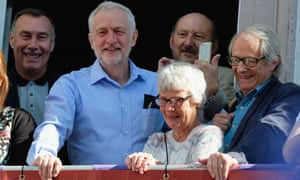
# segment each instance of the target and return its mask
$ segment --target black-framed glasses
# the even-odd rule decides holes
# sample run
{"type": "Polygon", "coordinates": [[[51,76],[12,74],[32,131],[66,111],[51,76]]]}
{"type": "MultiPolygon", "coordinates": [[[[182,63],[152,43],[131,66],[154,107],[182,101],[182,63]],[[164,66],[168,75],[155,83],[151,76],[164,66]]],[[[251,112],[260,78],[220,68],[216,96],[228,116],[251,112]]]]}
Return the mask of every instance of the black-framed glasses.
{"type": "Polygon", "coordinates": [[[180,107],[184,102],[185,101],[191,97],[193,95],[189,95],[185,97],[173,97],[168,99],[168,98],[159,97],[159,95],[158,95],[155,100],[156,104],[161,107],[165,107],[169,102],[169,106],[170,105],[177,107],[180,107]]]}
{"type": "Polygon", "coordinates": [[[257,66],[258,62],[266,58],[264,57],[266,56],[260,57],[262,58],[248,57],[241,58],[234,56],[229,56],[228,59],[228,63],[232,66],[238,66],[241,60],[243,63],[244,64],[249,67],[253,67],[257,66]]]}

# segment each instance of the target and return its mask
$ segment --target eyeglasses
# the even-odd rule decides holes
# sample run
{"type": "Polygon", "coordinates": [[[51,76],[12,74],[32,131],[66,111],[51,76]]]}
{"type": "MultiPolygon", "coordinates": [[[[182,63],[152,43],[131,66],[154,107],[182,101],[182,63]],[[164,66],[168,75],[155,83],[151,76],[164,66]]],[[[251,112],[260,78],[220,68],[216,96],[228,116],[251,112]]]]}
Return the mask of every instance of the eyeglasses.
{"type": "Polygon", "coordinates": [[[169,99],[165,98],[160,98],[162,97],[157,96],[155,100],[156,104],[161,107],[165,107],[168,103],[173,106],[178,107],[180,107],[184,102],[185,101],[191,97],[193,95],[189,95],[185,97],[173,97],[169,99]]]}
{"type": "Polygon", "coordinates": [[[228,57],[228,63],[232,66],[238,66],[241,60],[243,63],[244,64],[249,67],[255,67],[258,63],[260,61],[266,58],[264,57],[266,56],[264,56],[260,58],[248,57],[240,58],[235,56],[232,56],[228,57]]]}

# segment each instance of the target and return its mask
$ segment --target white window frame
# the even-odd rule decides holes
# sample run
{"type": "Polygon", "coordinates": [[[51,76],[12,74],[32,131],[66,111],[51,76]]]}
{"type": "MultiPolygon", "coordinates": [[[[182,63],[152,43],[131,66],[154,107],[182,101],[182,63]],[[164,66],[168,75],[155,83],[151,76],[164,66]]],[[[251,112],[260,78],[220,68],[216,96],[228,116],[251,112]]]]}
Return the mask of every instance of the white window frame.
{"type": "Polygon", "coordinates": [[[0,0],[0,50],[3,51],[6,60],[8,59],[9,41],[9,33],[11,21],[12,15],[12,8],[11,3],[12,5],[12,0],[0,0]]]}

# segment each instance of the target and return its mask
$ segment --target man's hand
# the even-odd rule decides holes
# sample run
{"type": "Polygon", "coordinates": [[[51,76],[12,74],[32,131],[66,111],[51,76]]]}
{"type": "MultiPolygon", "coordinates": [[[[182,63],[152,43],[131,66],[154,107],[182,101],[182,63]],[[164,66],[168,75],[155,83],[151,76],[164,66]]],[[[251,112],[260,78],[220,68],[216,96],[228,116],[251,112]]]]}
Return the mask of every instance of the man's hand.
{"type": "MultiPolygon", "coordinates": [[[[218,79],[218,63],[221,56],[219,53],[212,58],[211,64],[199,60],[195,60],[194,63],[199,69],[203,71],[205,77],[207,84],[207,97],[210,97],[216,94],[218,90],[219,86],[218,79]]],[[[158,66],[158,71],[168,64],[169,64],[175,61],[176,60],[165,57],[162,57],[159,61],[158,66]]]]}
{"type": "Polygon", "coordinates": [[[207,84],[207,97],[210,97],[216,94],[218,90],[219,86],[218,77],[218,63],[221,56],[219,53],[212,58],[211,64],[199,60],[195,60],[194,63],[197,67],[203,71],[207,84]]]}
{"type": "Polygon", "coordinates": [[[207,165],[207,168],[212,178],[215,178],[215,180],[226,180],[228,177],[230,170],[234,169],[239,167],[238,161],[230,156],[230,155],[223,153],[218,152],[210,155],[211,156],[207,159],[199,159],[199,162],[207,165]]]}
{"type": "Polygon", "coordinates": [[[225,134],[229,129],[231,127],[231,123],[233,119],[234,115],[234,113],[229,113],[229,114],[226,112],[223,112],[215,114],[212,120],[212,124],[217,126],[222,129],[222,130],[225,134]]]}
{"type": "Polygon", "coordinates": [[[62,163],[60,159],[50,154],[44,154],[40,156],[31,164],[38,167],[39,175],[42,180],[52,180],[52,179],[57,177],[62,168],[62,163]]]}
{"type": "Polygon", "coordinates": [[[161,70],[162,68],[169,64],[170,64],[176,60],[165,57],[163,57],[159,60],[158,65],[158,70],[157,71],[161,70]]]}

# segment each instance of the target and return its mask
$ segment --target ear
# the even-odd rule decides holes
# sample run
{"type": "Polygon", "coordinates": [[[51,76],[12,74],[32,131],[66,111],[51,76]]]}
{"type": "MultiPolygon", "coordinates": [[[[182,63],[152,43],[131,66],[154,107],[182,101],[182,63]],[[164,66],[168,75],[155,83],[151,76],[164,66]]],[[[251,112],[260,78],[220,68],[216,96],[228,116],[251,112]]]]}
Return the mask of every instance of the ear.
{"type": "Polygon", "coordinates": [[[138,30],[136,30],[133,32],[132,43],[132,47],[134,47],[137,41],[138,37],[138,30]]]}
{"type": "Polygon", "coordinates": [[[272,61],[271,73],[272,72],[274,72],[278,67],[281,62],[281,56],[279,55],[277,55],[277,61],[272,61]]]}
{"type": "Polygon", "coordinates": [[[173,49],[173,39],[174,33],[171,33],[169,41],[169,45],[170,49],[173,49]]]}
{"type": "Polygon", "coordinates": [[[15,42],[14,37],[14,36],[12,32],[10,32],[9,37],[9,42],[12,49],[14,48],[15,44],[14,40],[15,42]]]}
{"type": "Polygon", "coordinates": [[[88,33],[88,38],[90,46],[92,50],[95,50],[95,46],[94,41],[92,35],[93,37],[92,33],[88,33]]]}
{"type": "Polygon", "coordinates": [[[52,38],[51,43],[50,47],[51,45],[50,51],[52,52],[54,50],[55,44],[55,39],[53,39],[52,38]]]}
{"type": "Polygon", "coordinates": [[[219,45],[219,40],[218,39],[214,39],[212,42],[212,55],[213,55],[217,52],[219,45]]]}

